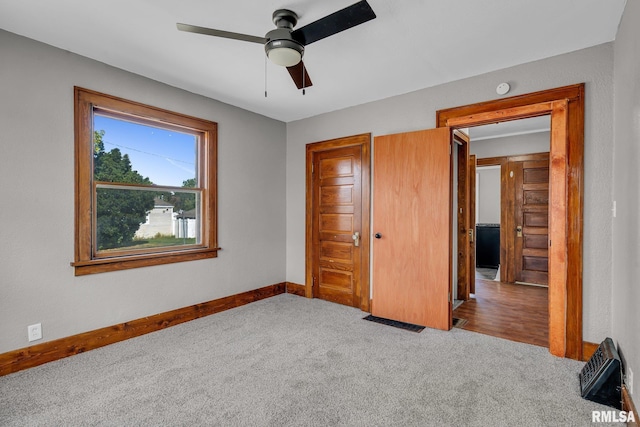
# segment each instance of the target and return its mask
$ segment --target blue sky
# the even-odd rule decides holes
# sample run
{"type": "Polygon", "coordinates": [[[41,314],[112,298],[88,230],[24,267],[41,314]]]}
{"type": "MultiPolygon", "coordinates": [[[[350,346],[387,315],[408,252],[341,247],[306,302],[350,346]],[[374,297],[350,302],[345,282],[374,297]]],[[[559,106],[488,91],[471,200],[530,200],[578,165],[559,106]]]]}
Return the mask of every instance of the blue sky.
{"type": "Polygon", "coordinates": [[[196,137],[192,135],[129,122],[102,116],[94,114],[94,131],[105,130],[103,139],[105,151],[110,151],[114,148],[118,148],[124,154],[128,154],[133,168],[143,176],[149,178],[154,184],[170,186],[182,186],[183,181],[195,177],[196,169],[196,137]]]}

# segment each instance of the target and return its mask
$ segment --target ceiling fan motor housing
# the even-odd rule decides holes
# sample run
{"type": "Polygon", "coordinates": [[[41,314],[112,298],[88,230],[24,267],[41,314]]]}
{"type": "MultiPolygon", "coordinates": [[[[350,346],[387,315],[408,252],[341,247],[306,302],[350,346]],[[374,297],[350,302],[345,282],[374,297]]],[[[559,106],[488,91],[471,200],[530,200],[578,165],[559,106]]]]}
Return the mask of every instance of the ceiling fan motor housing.
{"type": "Polygon", "coordinates": [[[304,46],[300,43],[292,38],[290,29],[286,28],[278,28],[271,31],[266,34],[267,43],[265,45],[265,51],[270,60],[279,65],[285,66],[287,67],[295,65],[301,60],[304,53],[304,46]]]}

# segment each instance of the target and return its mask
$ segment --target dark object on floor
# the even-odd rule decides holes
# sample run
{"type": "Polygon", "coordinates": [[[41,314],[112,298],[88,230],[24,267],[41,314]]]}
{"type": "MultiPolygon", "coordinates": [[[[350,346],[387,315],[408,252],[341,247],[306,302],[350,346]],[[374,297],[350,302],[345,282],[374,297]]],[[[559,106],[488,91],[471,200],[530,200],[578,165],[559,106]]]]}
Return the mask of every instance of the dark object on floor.
{"type": "Polygon", "coordinates": [[[378,317],[371,315],[369,315],[362,319],[390,326],[414,332],[420,332],[425,328],[422,326],[416,325],[399,321],[392,320],[378,317]]]}
{"type": "Polygon", "coordinates": [[[622,383],[621,360],[611,338],[606,338],[600,345],[579,374],[581,393],[583,398],[622,410],[622,398],[621,391],[622,383]]]}
{"type": "Polygon", "coordinates": [[[453,322],[452,320],[453,326],[455,328],[462,328],[467,322],[467,320],[465,319],[453,318],[453,322]]]}
{"type": "Polygon", "coordinates": [[[498,268],[500,261],[500,224],[476,224],[476,267],[498,268]]]}
{"type": "Polygon", "coordinates": [[[475,273],[475,274],[476,279],[489,280],[495,280],[498,272],[498,270],[493,268],[489,268],[477,267],[475,273]]]}

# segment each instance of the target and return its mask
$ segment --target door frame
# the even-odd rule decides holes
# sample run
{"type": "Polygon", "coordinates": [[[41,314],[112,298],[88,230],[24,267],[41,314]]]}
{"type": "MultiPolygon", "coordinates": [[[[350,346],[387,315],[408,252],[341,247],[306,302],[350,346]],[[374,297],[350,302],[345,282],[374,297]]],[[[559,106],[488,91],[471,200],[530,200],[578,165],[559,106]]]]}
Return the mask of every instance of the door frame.
{"type": "Polygon", "coordinates": [[[582,283],[584,188],[584,98],[585,83],[469,105],[440,110],[436,112],[436,126],[443,127],[463,128],[545,115],[551,115],[549,238],[554,244],[549,247],[549,351],[556,356],[582,360],[582,283]]]}
{"type": "Polygon", "coordinates": [[[306,195],[305,246],[306,250],[305,259],[305,297],[314,299],[313,282],[313,261],[317,258],[315,254],[318,249],[313,242],[313,166],[316,154],[325,151],[358,145],[362,148],[361,169],[362,227],[360,244],[361,250],[361,283],[359,308],[363,311],[370,312],[370,251],[371,183],[370,179],[371,161],[371,134],[367,133],[312,143],[306,145],[306,195]]]}
{"type": "Polygon", "coordinates": [[[470,270],[470,239],[469,230],[471,226],[470,221],[470,208],[469,145],[469,137],[465,133],[452,130],[452,144],[457,144],[457,156],[451,159],[452,165],[452,175],[453,173],[453,162],[457,162],[457,188],[452,188],[451,201],[457,194],[457,203],[456,222],[451,230],[455,230],[451,237],[451,247],[453,248],[453,239],[457,239],[457,246],[456,260],[449,264],[453,267],[453,262],[457,263],[457,277],[455,278],[457,290],[457,299],[465,301],[470,300],[471,282],[471,278],[475,273],[475,268],[470,270]]]}
{"type": "Polygon", "coordinates": [[[468,207],[468,211],[469,257],[468,272],[469,270],[469,284],[468,286],[470,294],[475,294],[475,287],[476,251],[476,197],[476,181],[477,159],[475,154],[469,154],[468,175],[469,188],[468,195],[469,199],[468,207]]]}

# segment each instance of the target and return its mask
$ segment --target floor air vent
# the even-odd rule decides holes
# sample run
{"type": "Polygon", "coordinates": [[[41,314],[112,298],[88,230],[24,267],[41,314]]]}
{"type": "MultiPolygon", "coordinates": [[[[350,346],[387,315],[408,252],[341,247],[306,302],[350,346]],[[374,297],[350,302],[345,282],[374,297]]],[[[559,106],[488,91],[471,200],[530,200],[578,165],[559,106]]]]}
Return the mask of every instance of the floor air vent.
{"type": "Polygon", "coordinates": [[[606,338],[599,346],[593,355],[584,367],[579,375],[581,391],[581,396],[586,399],[622,410],[622,401],[621,390],[622,384],[621,361],[614,344],[611,338],[606,338]]]}
{"type": "Polygon", "coordinates": [[[362,319],[394,327],[414,332],[420,332],[426,327],[393,320],[370,315],[367,316],[362,319]]]}

